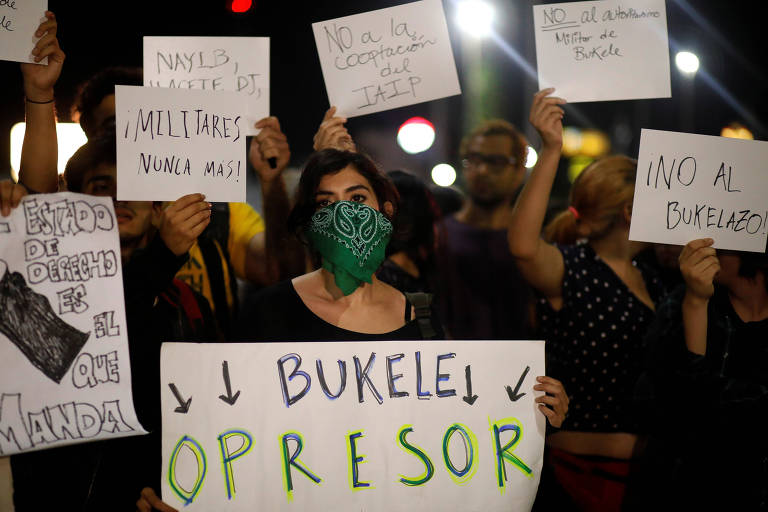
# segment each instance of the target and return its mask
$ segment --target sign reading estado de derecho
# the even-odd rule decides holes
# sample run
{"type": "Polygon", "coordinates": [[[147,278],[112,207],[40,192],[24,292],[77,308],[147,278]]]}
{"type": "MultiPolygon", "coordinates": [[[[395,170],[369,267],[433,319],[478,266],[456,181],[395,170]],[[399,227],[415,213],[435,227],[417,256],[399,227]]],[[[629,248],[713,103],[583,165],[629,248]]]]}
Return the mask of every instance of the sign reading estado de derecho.
{"type": "Polygon", "coordinates": [[[111,198],[99,197],[65,192],[56,194],[39,194],[26,196],[8,217],[0,217],[0,456],[144,433],[134,412],[131,390],[131,375],[117,222],[111,198]]]}
{"type": "Polygon", "coordinates": [[[172,201],[191,193],[205,193],[207,201],[245,202],[246,168],[246,118],[241,95],[235,92],[176,89],[124,86],[116,86],[117,186],[118,200],[172,201]]]}
{"type": "Polygon", "coordinates": [[[183,510],[245,511],[250,510],[291,511],[299,510],[370,511],[412,510],[527,511],[532,505],[539,481],[542,461],[545,418],[534,401],[536,377],[544,374],[544,343],[539,341],[416,341],[412,342],[340,342],[220,344],[164,344],[162,355],[163,474],[162,499],[183,510]]]}
{"type": "Polygon", "coordinates": [[[642,129],[630,233],[630,240],[683,245],[694,239],[713,238],[715,248],[759,252],[765,251],[768,232],[768,142],[742,140],[711,136],[642,129]]]}

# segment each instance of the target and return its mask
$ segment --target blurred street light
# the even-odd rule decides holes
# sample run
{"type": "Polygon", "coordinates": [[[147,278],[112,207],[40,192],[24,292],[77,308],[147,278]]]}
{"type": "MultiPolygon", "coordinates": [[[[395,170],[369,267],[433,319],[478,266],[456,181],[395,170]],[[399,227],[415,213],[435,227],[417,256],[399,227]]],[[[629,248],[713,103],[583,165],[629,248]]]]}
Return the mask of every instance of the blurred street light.
{"type": "Polygon", "coordinates": [[[445,187],[451,186],[456,181],[456,170],[450,165],[445,163],[441,163],[432,168],[431,176],[434,183],[440,186],[445,187]]]}
{"type": "Polygon", "coordinates": [[[532,146],[527,146],[527,152],[525,166],[528,170],[532,168],[537,164],[538,156],[536,151],[532,146]]]}
{"type": "Polygon", "coordinates": [[[406,153],[413,154],[419,153],[425,151],[431,147],[435,139],[435,132],[433,124],[429,121],[421,117],[413,117],[404,122],[398,130],[397,137],[398,144],[406,153]]]}
{"type": "Polygon", "coordinates": [[[699,68],[699,61],[698,57],[694,54],[690,52],[686,51],[682,51],[677,53],[675,58],[675,62],[679,70],[684,73],[691,75],[696,73],[699,68]]]}
{"type": "Polygon", "coordinates": [[[490,4],[482,0],[463,0],[458,3],[456,11],[456,21],[460,28],[466,33],[475,37],[481,38],[487,36],[491,33],[492,25],[494,17],[494,9],[490,4]]]}

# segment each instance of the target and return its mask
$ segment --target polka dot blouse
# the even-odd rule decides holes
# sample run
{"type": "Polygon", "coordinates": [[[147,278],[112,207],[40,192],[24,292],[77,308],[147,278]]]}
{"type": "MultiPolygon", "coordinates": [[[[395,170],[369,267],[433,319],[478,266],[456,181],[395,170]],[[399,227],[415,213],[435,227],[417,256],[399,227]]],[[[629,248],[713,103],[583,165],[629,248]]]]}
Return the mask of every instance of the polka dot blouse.
{"type": "MultiPolygon", "coordinates": [[[[602,432],[636,432],[636,422],[632,415],[632,396],[635,383],[641,372],[644,359],[643,337],[654,317],[654,312],[634,295],[624,283],[587,243],[581,243],[574,246],[557,246],[564,258],[563,307],[556,313],[545,299],[539,300],[538,309],[540,331],[547,344],[547,373],[563,383],[571,401],[567,418],[562,428],[566,430],[602,432]]],[[[640,267],[648,292],[656,305],[663,294],[661,281],[655,277],[650,269],[640,267]]]]}

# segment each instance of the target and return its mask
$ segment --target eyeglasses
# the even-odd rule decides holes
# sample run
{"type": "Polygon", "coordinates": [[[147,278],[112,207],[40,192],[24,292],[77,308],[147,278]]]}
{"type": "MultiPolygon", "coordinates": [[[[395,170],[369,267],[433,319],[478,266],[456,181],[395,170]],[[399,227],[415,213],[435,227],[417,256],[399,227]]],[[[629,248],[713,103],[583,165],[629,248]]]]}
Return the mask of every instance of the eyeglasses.
{"type": "Polygon", "coordinates": [[[476,168],[485,163],[489,170],[495,172],[500,172],[508,165],[515,165],[517,162],[516,158],[502,155],[497,155],[477,153],[467,153],[462,161],[462,166],[465,168],[476,168]]]}

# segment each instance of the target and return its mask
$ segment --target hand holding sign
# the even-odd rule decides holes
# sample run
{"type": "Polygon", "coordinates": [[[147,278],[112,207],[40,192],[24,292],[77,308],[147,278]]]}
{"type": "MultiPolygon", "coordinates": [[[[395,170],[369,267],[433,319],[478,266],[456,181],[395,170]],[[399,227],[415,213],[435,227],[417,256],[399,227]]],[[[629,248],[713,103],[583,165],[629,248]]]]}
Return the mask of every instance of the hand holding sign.
{"type": "Polygon", "coordinates": [[[44,103],[53,98],[53,88],[61,73],[65,56],[59,45],[57,38],[57,22],[52,12],[46,11],[46,21],[40,24],[34,35],[39,38],[32,52],[36,64],[22,63],[21,68],[24,79],[24,89],[27,99],[34,103],[40,102],[44,103]],[[41,62],[47,57],[47,63],[41,62]]]}
{"type": "Polygon", "coordinates": [[[290,150],[287,138],[281,130],[279,120],[273,116],[261,119],[254,125],[261,132],[250,140],[249,157],[251,163],[261,179],[262,183],[269,182],[278,177],[287,166],[290,160],[290,150]]]}
{"type": "Polygon", "coordinates": [[[562,146],[562,135],[563,129],[562,120],[564,115],[564,111],[559,105],[565,104],[566,100],[557,97],[548,96],[554,92],[554,88],[549,88],[538,92],[535,94],[529,117],[530,123],[535,127],[542,139],[544,146],[560,149],[562,146]]]}
{"type": "Polygon", "coordinates": [[[166,245],[177,257],[188,252],[198,237],[209,224],[211,215],[211,204],[204,201],[205,197],[203,194],[189,194],[180,198],[163,211],[158,222],[159,226],[159,233],[166,245]]]}
{"type": "Polygon", "coordinates": [[[314,138],[313,148],[316,152],[325,149],[330,148],[348,151],[356,151],[356,147],[345,125],[347,118],[335,116],[337,108],[333,106],[326,111],[326,112],[314,138]]]}
{"type": "Polygon", "coordinates": [[[10,180],[0,181],[0,215],[6,217],[10,215],[12,209],[16,208],[22,198],[28,193],[25,187],[10,180]]]}
{"type": "Polygon", "coordinates": [[[712,246],[713,242],[711,238],[690,241],[683,249],[679,258],[681,272],[686,284],[686,292],[700,301],[707,301],[714,293],[714,286],[713,282],[715,275],[720,271],[720,266],[716,251],[712,246]]]}

